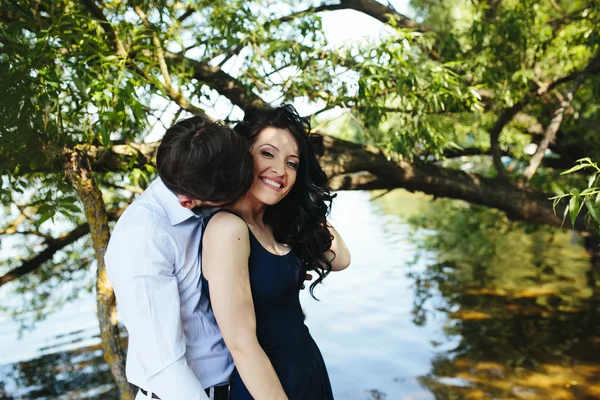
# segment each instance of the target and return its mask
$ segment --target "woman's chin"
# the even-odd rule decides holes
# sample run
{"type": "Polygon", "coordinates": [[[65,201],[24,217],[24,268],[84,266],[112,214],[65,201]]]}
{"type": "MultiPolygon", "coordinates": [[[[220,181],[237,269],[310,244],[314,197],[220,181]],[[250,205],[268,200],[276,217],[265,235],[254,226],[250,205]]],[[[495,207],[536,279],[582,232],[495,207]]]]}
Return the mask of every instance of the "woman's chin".
{"type": "Polygon", "coordinates": [[[265,205],[270,206],[272,206],[277,204],[282,200],[280,199],[269,199],[271,200],[267,200],[263,201],[265,205]]]}
{"type": "Polygon", "coordinates": [[[267,190],[262,190],[258,193],[256,193],[255,197],[261,202],[265,204],[266,206],[270,206],[274,205],[278,203],[282,200],[284,196],[270,189],[265,189],[267,190]]]}

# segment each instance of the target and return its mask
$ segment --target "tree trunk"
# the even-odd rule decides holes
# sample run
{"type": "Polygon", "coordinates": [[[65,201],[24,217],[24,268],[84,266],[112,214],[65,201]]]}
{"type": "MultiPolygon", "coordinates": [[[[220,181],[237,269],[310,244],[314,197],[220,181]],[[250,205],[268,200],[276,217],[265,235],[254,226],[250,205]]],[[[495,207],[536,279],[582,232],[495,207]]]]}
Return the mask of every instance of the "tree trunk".
{"type": "Polygon", "coordinates": [[[66,176],[82,201],[90,231],[97,262],[96,296],[97,312],[105,361],[109,364],[110,368],[120,392],[122,400],[132,400],[135,396],[132,386],[127,382],[125,374],[125,359],[120,340],[116,310],[116,301],[113,289],[106,272],[104,257],[110,236],[108,217],[102,195],[93,177],[88,157],[82,149],[77,148],[63,151],[63,164],[66,176]]]}

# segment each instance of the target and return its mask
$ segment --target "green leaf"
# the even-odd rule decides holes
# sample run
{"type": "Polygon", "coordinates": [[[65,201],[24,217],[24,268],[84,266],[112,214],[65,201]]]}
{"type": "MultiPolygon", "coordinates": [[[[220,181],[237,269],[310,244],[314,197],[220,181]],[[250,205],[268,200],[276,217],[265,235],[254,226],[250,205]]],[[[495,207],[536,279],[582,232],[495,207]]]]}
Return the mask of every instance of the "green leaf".
{"type": "Polygon", "coordinates": [[[577,160],[578,163],[583,163],[587,165],[592,165],[593,163],[590,157],[586,157],[577,160]]]}
{"type": "Polygon", "coordinates": [[[592,203],[590,197],[584,197],[584,202],[590,215],[596,222],[596,223],[600,224],[600,210],[596,208],[596,205],[592,203]]]}
{"type": "Polygon", "coordinates": [[[564,175],[572,173],[589,167],[589,165],[585,164],[579,164],[561,173],[561,175],[564,175]]]}
{"type": "Polygon", "coordinates": [[[37,220],[35,224],[37,229],[38,228],[42,225],[41,224],[43,223],[54,216],[55,213],[53,212],[49,212],[42,215],[39,220],[37,220]]]}
{"type": "Polygon", "coordinates": [[[571,192],[572,196],[569,203],[569,207],[570,211],[569,212],[571,223],[573,227],[575,226],[575,222],[580,210],[580,203],[579,192],[575,189],[574,188],[571,192]]]}
{"type": "Polygon", "coordinates": [[[568,204],[565,208],[562,221],[561,224],[561,226],[563,226],[568,214],[569,214],[570,207],[568,204]]]}
{"type": "Polygon", "coordinates": [[[62,208],[72,212],[75,213],[81,213],[82,211],[79,206],[73,203],[64,203],[66,204],[61,204],[62,208]]]}
{"type": "Polygon", "coordinates": [[[42,214],[53,213],[54,206],[46,203],[46,204],[41,205],[37,210],[37,212],[38,214],[42,214]]]}
{"type": "Polygon", "coordinates": [[[592,188],[595,187],[596,182],[599,174],[595,173],[588,178],[588,188],[592,188]]]}
{"type": "Polygon", "coordinates": [[[101,141],[103,145],[103,146],[108,147],[110,144],[110,134],[109,134],[107,125],[101,122],[100,125],[101,137],[101,141]]]}

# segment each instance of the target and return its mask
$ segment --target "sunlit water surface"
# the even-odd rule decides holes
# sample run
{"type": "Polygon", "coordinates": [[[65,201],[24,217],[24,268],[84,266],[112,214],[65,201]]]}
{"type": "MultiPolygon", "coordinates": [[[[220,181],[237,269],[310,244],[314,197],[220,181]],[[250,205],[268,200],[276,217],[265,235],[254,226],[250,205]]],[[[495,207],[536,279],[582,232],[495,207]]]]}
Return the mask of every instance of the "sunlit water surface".
{"type": "MultiPolygon", "coordinates": [[[[433,261],[427,254],[415,263],[414,234],[402,216],[415,213],[426,198],[402,193],[371,201],[372,194],[365,192],[341,192],[335,202],[332,220],[352,251],[352,266],[346,271],[331,274],[314,292],[321,301],[314,301],[305,290],[301,296],[308,327],[323,353],[337,400],[383,399],[394,400],[486,398],[527,399],[592,399],[593,389],[577,392],[567,390],[567,397],[547,397],[547,383],[517,383],[512,376],[532,376],[516,361],[499,360],[496,354],[485,354],[486,360],[474,360],[487,351],[476,350],[481,335],[491,340],[483,345],[494,349],[496,336],[500,339],[512,335],[513,330],[503,331],[489,324],[490,318],[474,318],[477,314],[464,314],[462,305],[451,304],[437,290],[432,290],[425,304],[426,321],[417,326],[414,322],[415,276],[424,273],[433,261]],[[464,355],[465,336],[473,344],[464,355]],[[497,389],[496,381],[509,386],[497,389]]],[[[90,398],[107,399],[118,398],[107,365],[102,361],[93,296],[85,296],[82,300],[68,305],[18,338],[18,326],[9,320],[0,320],[0,399],[23,398],[71,399],[90,398]]],[[[600,336],[588,318],[591,331],[585,334],[590,354],[596,354],[600,336]]],[[[584,384],[593,387],[598,364],[588,364],[589,382],[574,382],[573,386],[584,384]]],[[[534,366],[541,380],[553,378],[553,373],[534,366]]],[[[579,362],[570,358],[570,365],[559,364],[566,371],[575,370],[579,362]]],[[[499,326],[512,326],[516,321],[502,317],[499,326]]],[[[565,337],[572,341],[583,335],[582,331],[565,337]]],[[[561,318],[565,324],[578,323],[579,319],[561,318]]],[[[499,302],[485,298],[485,305],[493,305],[499,302]]],[[[539,328],[538,318],[530,323],[539,328]]],[[[525,341],[521,346],[532,347],[525,341]]]]}

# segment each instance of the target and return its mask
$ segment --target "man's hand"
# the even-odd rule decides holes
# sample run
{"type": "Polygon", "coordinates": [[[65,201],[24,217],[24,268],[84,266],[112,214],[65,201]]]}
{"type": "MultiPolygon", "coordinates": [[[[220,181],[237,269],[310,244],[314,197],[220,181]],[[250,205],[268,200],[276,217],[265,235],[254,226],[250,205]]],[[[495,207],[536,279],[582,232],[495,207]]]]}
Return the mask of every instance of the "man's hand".
{"type": "Polygon", "coordinates": [[[310,273],[306,273],[305,276],[304,281],[301,286],[301,289],[305,289],[305,285],[304,282],[312,280],[312,275],[310,273]]]}

